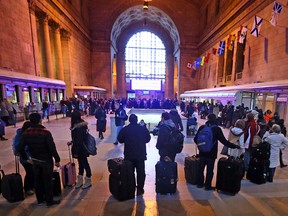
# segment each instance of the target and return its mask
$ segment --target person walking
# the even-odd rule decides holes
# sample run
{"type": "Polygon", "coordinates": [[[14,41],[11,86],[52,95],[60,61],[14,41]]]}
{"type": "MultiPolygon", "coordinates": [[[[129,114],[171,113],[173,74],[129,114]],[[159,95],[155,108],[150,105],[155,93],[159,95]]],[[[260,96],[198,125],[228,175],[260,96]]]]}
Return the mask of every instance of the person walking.
{"type": "Polygon", "coordinates": [[[144,187],[146,174],[145,173],[145,160],[147,160],[146,143],[150,142],[151,137],[148,129],[147,129],[145,124],[137,124],[139,118],[135,114],[131,114],[129,117],[130,124],[124,127],[119,133],[117,138],[120,143],[124,143],[124,159],[132,162],[134,170],[136,169],[137,175],[137,195],[141,195],[144,194],[144,187]]]}
{"type": "Polygon", "coordinates": [[[77,182],[75,186],[76,189],[82,187],[82,189],[86,189],[90,187],[91,187],[91,177],[92,175],[90,166],[88,162],[89,153],[88,152],[84,146],[85,141],[86,142],[88,126],[88,123],[84,121],[81,117],[81,115],[80,111],[74,111],[71,115],[71,126],[70,130],[71,130],[72,143],[68,143],[68,145],[72,144],[72,157],[77,159],[78,163],[79,170],[77,178],[77,182]],[[86,173],[85,181],[83,185],[83,181],[84,169],[86,173]]]}
{"type": "Polygon", "coordinates": [[[23,132],[17,151],[20,153],[20,157],[21,157],[29,163],[29,159],[26,154],[26,146],[28,146],[29,151],[31,154],[31,158],[33,162],[33,167],[35,178],[35,191],[38,204],[41,205],[46,201],[46,206],[49,207],[56,204],[60,204],[60,200],[53,200],[53,186],[52,179],[54,163],[53,158],[54,158],[56,167],[60,167],[60,158],[55,145],[51,132],[44,127],[41,123],[41,115],[38,113],[33,113],[29,115],[29,119],[31,123],[31,126],[23,132]]]}
{"type": "Polygon", "coordinates": [[[119,133],[125,124],[125,122],[128,118],[128,117],[125,110],[124,109],[122,104],[120,103],[115,103],[115,109],[116,107],[115,114],[115,119],[116,131],[117,129],[116,134],[116,142],[115,140],[114,145],[118,145],[118,141],[117,138],[119,133]]]}
{"type": "Polygon", "coordinates": [[[194,138],[194,143],[199,144],[197,142],[199,134],[204,128],[205,127],[212,127],[212,138],[213,146],[210,152],[204,152],[199,150],[199,159],[200,159],[198,176],[197,187],[202,189],[205,185],[205,190],[212,190],[214,189],[211,185],[214,173],[214,166],[218,151],[218,141],[219,141],[226,146],[230,148],[240,148],[240,146],[234,144],[229,142],[225,137],[221,129],[217,124],[216,115],[212,113],[207,116],[208,121],[205,124],[200,127],[196,134],[194,138]],[[204,170],[206,166],[206,178],[204,183],[204,170]]]}
{"type": "Polygon", "coordinates": [[[95,113],[95,118],[97,119],[96,128],[96,129],[99,133],[99,137],[101,140],[104,139],[103,133],[106,131],[106,112],[104,108],[104,104],[103,100],[100,104],[100,105],[97,109],[95,113]]]}
{"type": "MultiPolygon", "coordinates": [[[[33,195],[34,193],[34,180],[33,163],[31,158],[31,154],[28,149],[28,146],[25,147],[25,152],[28,157],[28,160],[26,160],[22,157],[20,155],[20,162],[22,166],[23,166],[25,170],[24,185],[24,190],[26,195],[33,195]]],[[[17,129],[16,134],[16,135],[13,139],[13,144],[12,148],[15,156],[19,156],[19,152],[17,152],[18,147],[23,133],[29,128],[31,127],[31,122],[29,121],[25,121],[22,127],[22,128],[17,129]]]]}

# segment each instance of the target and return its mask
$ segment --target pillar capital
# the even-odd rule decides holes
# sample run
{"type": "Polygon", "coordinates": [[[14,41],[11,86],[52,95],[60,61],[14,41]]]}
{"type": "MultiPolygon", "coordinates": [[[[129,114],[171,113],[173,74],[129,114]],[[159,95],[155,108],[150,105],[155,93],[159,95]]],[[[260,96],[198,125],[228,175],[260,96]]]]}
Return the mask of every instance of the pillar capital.
{"type": "Polygon", "coordinates": [[[61,27],[60,24],[56,23],[54,20],[50,19],[49,20],[49,26],[51,27],[53,31],[58,32],[59,32],[61,27]]]}
{"type": "Polygon", "coordinates": [[[38,20],[40,23],[44,23],[48,24],[48,22],[50,18],[47,14],[42,11],[35,11],[36,16],[38,20]]]}
{"type": "Polygon", "coordinates": [[[71,34],[67,31],[65,29],[61,28],[60,31],[61,35],[61,39],[63,40],[67,40],[66,41],[70,40],[71,34]]]}
{"type": "Polygon", "coordinates": [[[36,5],[36,1],[34,0],[26,0],[28,1],[29,11],[31,13],[35,13],[36,5]]]}

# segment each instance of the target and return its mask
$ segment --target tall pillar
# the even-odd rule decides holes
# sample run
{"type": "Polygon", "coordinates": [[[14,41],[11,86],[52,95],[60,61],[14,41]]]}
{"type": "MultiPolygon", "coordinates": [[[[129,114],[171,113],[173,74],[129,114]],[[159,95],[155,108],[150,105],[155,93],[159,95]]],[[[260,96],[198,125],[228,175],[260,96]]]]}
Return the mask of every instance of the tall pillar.
{"type": "Polygon", "coordinates": [[[64,81],[64,75],[63,62],[62,51],[61,38],[60,29],[60,25],[56,24],[55,23],[53,30],[54,30],[55,44],[55,48],[56,66],[56,78],[61,80],[64,81]]]}
{"type": "MultiPolygon", "coordinates": [[[[69,97],[73,96],[72,95],[73,87],[71,81],[71,75],[70,54],[70,49],[69,42],[71,37],[70,33],[63,29],[60,30],[61,36],[61,43],[62,57],[63,67],[64,81],[66,84],[66,89],[67,91],[63,93],[69,97]]],[[[64,98],[66,97],[65,95],[64,98]]]]}
{"type": "Polygon", "coordinates": [[[44,47],[45,57],[45,61],[48,77],[49,78],[55,78],[53,71],[52,60],[51,46],[50,41],[49,29],[49,25],[48,22],[49,18],[47,15],[43,20],[44,39],[44,47]]]}

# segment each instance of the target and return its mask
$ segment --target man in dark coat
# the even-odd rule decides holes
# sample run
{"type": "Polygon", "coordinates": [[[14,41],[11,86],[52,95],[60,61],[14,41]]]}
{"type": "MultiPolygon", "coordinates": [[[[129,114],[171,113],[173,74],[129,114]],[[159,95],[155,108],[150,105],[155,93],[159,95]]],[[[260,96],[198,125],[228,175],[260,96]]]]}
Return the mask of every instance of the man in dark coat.
{"type": "Polygon", "coordinates": [[[61,200],[53,200],[53,188],[52,177],[54,164],[53,159],[54,158],[56,167],[60,167],[60,158],[57,151],[51,132],[46,129],[41,123],[41,115],[37,113],[33,113],[29,115],[29,119],[31,123],[31,127],[26,130],[23,134],[18,147],[18,151],[23,159],[29,161],[25,152],[25,146],[29,145],[28,146],[31,156],[33,162],[33,166],[35,178],[35,187],[36,197],[39,205],[43,204],[44,201],[46,201],[47,208],[48,207],[55,204],[59,204],[61,200]]]}
{"type": "Polygon", "coordinates": [[[128,117],[125,110],[124,109],[122,104],[115,103],[115,109],[116,107],[115,115],[115,119],[116,131],[117,129],[116,134],[116,142],[115,140],[114,145],[118,145],[118,142],[117,137],[119,133],[122,129],[125,124],[125,122],[128,118],[128,117]]]}
{"type": "Polygon", "coordinates": [[[174,123],[171,119],[169,113],[165,112],[163,112],[161,118],[162,124],[159,124],[159,134],[157,140],[156,147],[159,151],[160,159],[160,161],[175,161],[176,153],[172,146],[171,147],[170,137],[170,133],[172,128],[175,128],[175,124],[174,123]]]}
{"type": "Polygon", "coordinates": [[[95,117],[97,120],[96,129],[99,133],[99,137],[101,140],[104,139],[103,133],[106,131],[106,112],[104,108],[104,102],[101,102],[99,107],[97,109],[95,113],[95,117]]]}
{"type": "Polygon", "coordinates": [[[240,148],[240,147],[234,144],[229,142],[225,137],[220,127],[218,125],[217,127],[216,115],[212,113],[207,116],[208,120],[205,124],[200,127],[196,134],[194,138],[194,142],[197,143],[198,135],[201,130],[206,126],[210,126],[214,125],[216,126],[212,128],[213,138],[213,142],[214,144],[212,150],[209,152],[203,152],[199,151],[199,155],[200,161],[198,176],[197,187],[201,188],[205,185],[205,190],[212,190],[211,183],[213,178],[214,172],[213,172],[215,160],[216,160],[218,151],[218,141],[219,141],[226,146],[230,148],[240,148]],[[204,182],[204,172],[205,166],[207,166],[205,184],[204,182]]]}
{"type": "Polygon", "coordinates": [[[183,131],[183,126],[181,118],[177,110],[175,109],[171,109],[171,111],[169,113],[171,119],[174,123],[176,128],[181,131],[183,131]]]}
{"type": "Polygon", "coordinates": [[[137,124],[138,120],[137,116],[135,114],[131,114],[129,118],[130,124],[122,129],[119,133],[117,138],[119,142],[124,143],[124,156],[125,160],[128,160],[132,162],[134,169],[136,168],[137,176],[137,195],[141,195],[144,194],[145,172],[145,160],[147,159],[146,154],[147,156],[146,149],[146,143],[150,142],[151,137],[148,129],[143,125],[137,124]]]}

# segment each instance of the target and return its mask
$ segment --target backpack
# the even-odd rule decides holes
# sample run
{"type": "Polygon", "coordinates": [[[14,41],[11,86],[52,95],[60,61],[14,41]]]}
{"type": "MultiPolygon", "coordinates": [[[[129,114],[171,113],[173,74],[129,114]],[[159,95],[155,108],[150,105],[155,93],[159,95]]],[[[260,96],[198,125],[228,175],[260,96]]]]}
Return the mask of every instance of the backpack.
{"type": "Polygon", "coordinates": [[[211,125],[213,126],[204,126],[204,128],[200,131],[199,132],[197,136],[197,143],[196,143],[198,148],[200,152],[210,152],[212,149],[215,143],[214,141],[213,143],[213,135],[212,128],[216,127],[216,125],[211,125]]]}
{"type": "Polygon", "coordinates": [[[179,153],[181,153],[183,149],[184,139],[185,137],[180,130],[174,127],[170,127],[165,125],[165,127],[168,127],[170,131],[169,136],[170,143],[172,148],[174,152],[179,153]]]}
{"type": "Polygon", "coordinates": [[[86,149],[89,154],[90,155],[95,156],[97,153],[96,140],[88,131],[87,133],[86,142],[84,144],[85,149],[86,149]]]}

